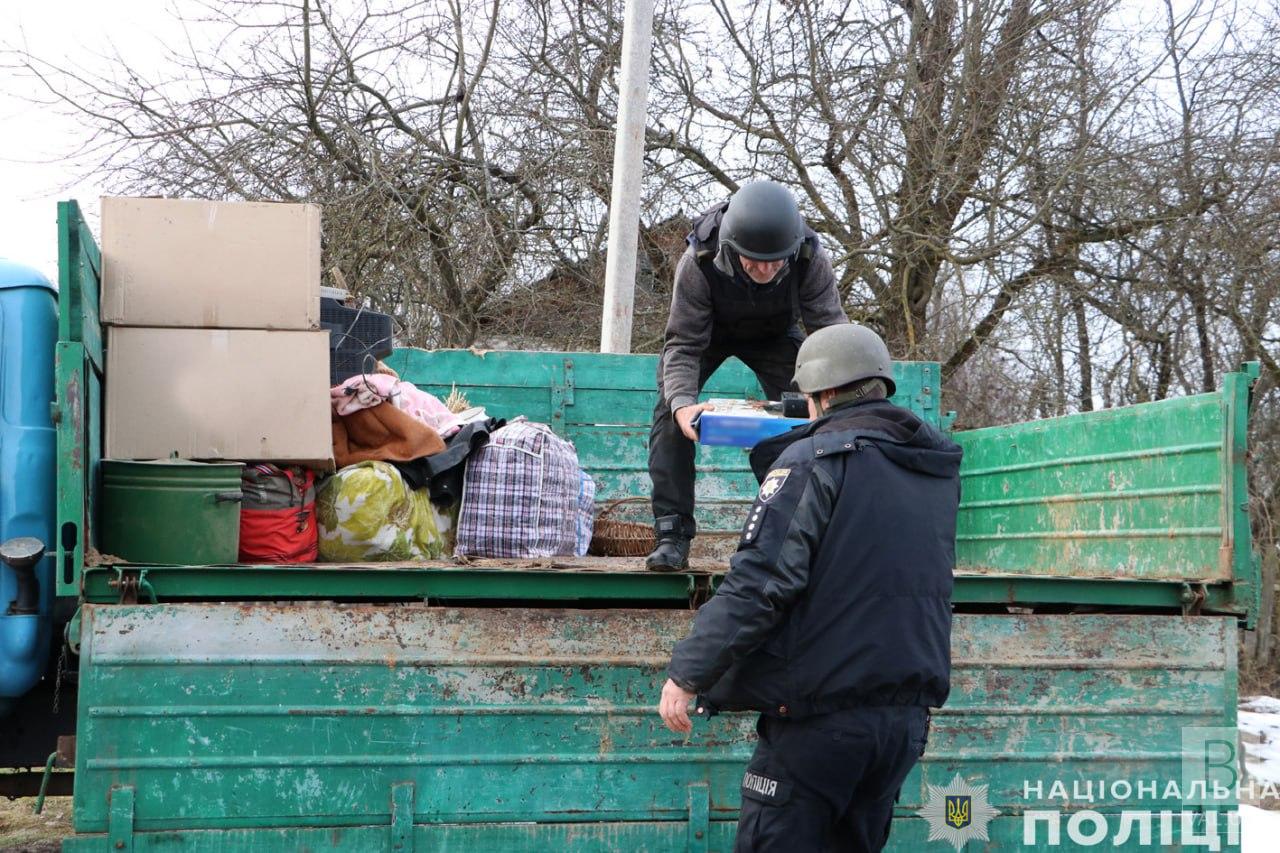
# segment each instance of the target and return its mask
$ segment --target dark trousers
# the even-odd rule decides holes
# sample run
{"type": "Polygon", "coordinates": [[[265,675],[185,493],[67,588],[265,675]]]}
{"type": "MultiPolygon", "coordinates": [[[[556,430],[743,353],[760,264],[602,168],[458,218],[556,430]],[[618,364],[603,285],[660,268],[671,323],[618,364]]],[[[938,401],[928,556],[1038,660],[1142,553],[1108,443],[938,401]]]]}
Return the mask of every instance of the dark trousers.
{"type": "MultiPolygon", "coordinates": [[[[680,516],[689,535],[694,534],[695,445],[680,431],[667,402],[662,380],[662,363],[660,358],[658,372],[658,400],[654,413],[649,445],[649,469],[652,482],[652,504],[655,518],[671,515],[680,516]]],[[[698,391],[728,357],[737,357],[754,372],[769,400],[778,400],[783,392],[791,389],[797,352],[803,339],[798,330],[793,334],[761,342],[724,344],[712,344],[703,354],[699,362],[698,391]]]]}
{"type": "Polygon", "coordinates": [[[742,805],[734,853],[770,853],[774,851],[864,853],[883,850],[890,833],[893,808],[905,778],[924,751],[927,738],[928,710],[917,707],[869,707],[794,721],[761,716],[757,726],[759,742],[743,780],[742,805]]]}

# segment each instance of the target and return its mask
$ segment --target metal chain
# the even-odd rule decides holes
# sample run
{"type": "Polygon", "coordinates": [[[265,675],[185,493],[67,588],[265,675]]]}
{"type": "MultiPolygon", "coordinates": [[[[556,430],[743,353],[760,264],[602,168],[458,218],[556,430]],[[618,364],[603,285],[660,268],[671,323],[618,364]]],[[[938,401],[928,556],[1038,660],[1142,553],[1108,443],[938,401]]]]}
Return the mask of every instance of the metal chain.
{"type": "Polygon", "coordinates": [[[60,703],[60,690],[66,668],[68,657],[68,644],[64,641],[61,645],[61,649],[56,668],[54,693],[52,707],[52,712],[55,716],[59,711],[60,703]]]}

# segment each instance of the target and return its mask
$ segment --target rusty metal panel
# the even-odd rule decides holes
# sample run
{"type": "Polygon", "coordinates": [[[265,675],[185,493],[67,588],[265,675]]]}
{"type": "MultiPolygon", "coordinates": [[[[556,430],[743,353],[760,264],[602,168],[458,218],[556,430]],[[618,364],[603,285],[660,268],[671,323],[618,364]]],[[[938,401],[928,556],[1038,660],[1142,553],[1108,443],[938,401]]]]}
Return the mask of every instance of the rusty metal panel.
{"type": "MultiPolygon", "coordinates": [[[[742,770],[753,745],[753,717],[730,714],[699,725],[688,742],[662,728],[654,710],[670,648],[689,628],[688,611],[435,608],[418,605],[269,604],[85,606],[74,814],[77,834],[68,851],[107,851],[112,822],[140,850],[392,850],[393,839],[420,849],[728,850],[742,770]]],[[[955,675],[952,701],[936,716],[929,752],[902,789],[891,850],[942,852],[949,844],[928,841],[928,824],[916,814],[928,802],[929,785],[945,786],[958,774],[971,785],[985,785],[999,814],[988,829],[995,849],[1021,838],[1024,811],[1060,804],[1027,800],[1025,785],[1094,783],[1181,780],[1181,730],[1187,726],[1235,726],[1234,618],[1112,615],[1041,616],[958,615],[953,638],[955,675]]],[[[1135,803],[1105,797],[1061,806],[1115,815],[1135,803]]],[[[1178,799],[1144,799],[1142,808],[1182,809],[1178,799]]]]}

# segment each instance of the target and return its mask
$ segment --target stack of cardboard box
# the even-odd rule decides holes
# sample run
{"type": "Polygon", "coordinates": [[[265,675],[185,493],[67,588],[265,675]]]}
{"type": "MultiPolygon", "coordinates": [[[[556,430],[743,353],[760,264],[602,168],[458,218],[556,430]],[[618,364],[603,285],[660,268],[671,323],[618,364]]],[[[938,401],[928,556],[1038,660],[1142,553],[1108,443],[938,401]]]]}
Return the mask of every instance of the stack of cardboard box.
{"type": "Polygon", "coordinates": [[[329,387],[329,332],[320,329],[320,207],[307,204],[239,203],[139,198],[102,199],[102,322],[107,326],[106,459],[156,459],[174,456],[195,460],[272,461],[332,469],[329,387]]]}

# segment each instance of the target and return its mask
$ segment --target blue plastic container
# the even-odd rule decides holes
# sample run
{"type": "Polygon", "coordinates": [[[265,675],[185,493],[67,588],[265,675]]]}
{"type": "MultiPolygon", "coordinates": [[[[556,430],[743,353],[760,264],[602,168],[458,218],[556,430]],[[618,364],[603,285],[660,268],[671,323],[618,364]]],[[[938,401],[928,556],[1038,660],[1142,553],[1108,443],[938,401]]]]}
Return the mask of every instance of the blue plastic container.
{"type": "Polygon", "coordinates": [[[13,701],[35,686],[45,669],[50,651],[54,594],[54,534],[56,523],[56,436],[51,416],[54,393],[54,355],[58,335],[56,289],[39,271],[0,258],[0,542],[22,536],[39,538],[49,551],[34,569],[40,593],[37,614],[13,614],[18,585],[17,574],[0,562],[0,713],[7,712],[13,701]]]}
{"type": "Polygon", "coordinates": [[[701,413],[698,431],[700,444],[711,446],[752,447],[762,440],[785,432],[796,426],[808,423],[806,419],[787,418],[763,413],[757,414],[722,413],[713,410],[701,413]]]}

